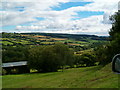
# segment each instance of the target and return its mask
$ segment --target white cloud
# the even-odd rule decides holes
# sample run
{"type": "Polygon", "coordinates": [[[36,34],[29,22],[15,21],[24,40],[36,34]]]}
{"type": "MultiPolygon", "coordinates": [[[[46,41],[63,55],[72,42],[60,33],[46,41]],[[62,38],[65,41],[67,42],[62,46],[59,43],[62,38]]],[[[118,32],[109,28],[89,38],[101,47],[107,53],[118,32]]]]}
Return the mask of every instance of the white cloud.
{"type": "Polygon", "coordinates": [[[103,22],[103,16],[101,15],[98,16],[91,16],[91,17],[79,20],[71,21],[71,22],[69,21],[65,23],[66,22],[62,23],[63,22],[59,23],[61,22],[58,23],[57,21],[57,23],[53,21],[52,22],[48,21],[42,21],[33,26],[17,26],[17,28],[15,29],[22,30],[20,29],[28,31],[31,30],[36,30],[42,32],[47,32],[52,33],[50,32],[59,33],[84,33],[88,34],[86,33],[100,35],[101,32],[101,34],[103,33],[107,35],[109,34],[107,33],[109,29],[110,27],[111,29],[111,25],[109,24],[105,24],[101,23],[103,22]]]}
{"type": "Polygon", "coordinates": [[[35,19],[33,18],[38,17],[42,17],[46,18],[48,17],[49,19],[50,15],[52,18],[56,13],[55,11],[51,11],[51,7],[58,6],[60,2],[61,3],[64,3],[68,1],[69,0],[43,0],[45,1],[41,0],[36,0],[34,1],[30,0],[26,0],[22,2],[23,1],[17,0],[13,1],[9,0],[6,2],[6,0],[1,1],[4,3],[0,4],[3,6],[0,8],[6,11],[1,11],[2,17],[0,17],[3,23],[2,24],[3,26],[12,25],[22,24],[23,23],[33,21],[31,20],[35,21],[35,19]],[[23,12],[19,12],[19,6],[20,7],[24,7],[24,11],[23,12]],[[18,11],[15,10],[17,10],[18,8],[18,11]],[[16,8],[17,6],[17,9],[16,8]]]}
{"type": "Polygon", "coordinates": [[[110,27],[111,27],[109,19],[109,16],[115,12],[116,10],[117,12],[117,4],[119,0],[33,0],[7,0],[3,0],[2,7],[3,11],[0,11],[2,15],[0,18],[2,21],[2,26],[17,25],[16,28],[17,31],[21,30],[26,31],[24,30],[38,31],[51,32],[55,32],[72,33],[98,33],[100,36],[100,32],[103,33],[101,32],[107,33],[110,27]],[[58,11],[54,11],[50,8],[53,7],[59,7],[60,3],[75,2],[75,1],[77,2],[81,1],[82,2],[94,2],[83,6],[72,7],[64,10],[58,11]],[[78,20],[71,20],[72,18],[76,18],[77,16],[77,12],[80,11],[97,11],[95,12],[103,11],[104,13],[104,15],[94,16],[78,20]],[[35,22],[30,25],[26,26],[27,25],[21,25],[19,24],[24,24],[29,22],[33,22],[33,21],[35,22]],[[41,17],[45,19],[41,21],[40,21],[34,18],[37,17],[41,17]],[[19,12],[20,7],[24,7],[22,12],[19,12]]]}
{"type": "Polygon", "coordinates": [[[27,22],[36,21],[30,14],[29,16],[29,13],[20,12],[16,11],[17,12],[12,11],[14,12],[10,11],[6,11],[2,12],[2,18],[0,18],[2,21],[2,25],[4,26],[15,25],[22,24],[27,22]]]}

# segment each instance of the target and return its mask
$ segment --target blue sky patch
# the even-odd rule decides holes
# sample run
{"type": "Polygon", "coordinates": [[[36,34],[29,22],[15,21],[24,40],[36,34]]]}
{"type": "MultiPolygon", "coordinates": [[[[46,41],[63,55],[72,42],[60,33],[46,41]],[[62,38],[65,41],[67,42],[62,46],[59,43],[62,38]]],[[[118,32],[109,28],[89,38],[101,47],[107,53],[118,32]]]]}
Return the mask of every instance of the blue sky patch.
{"type": "Polygon", "coordinates": [[[40,20],[45,20],[45,18],[39,17],[35,17],[35,19],[40,20]]]}
{"type": "Polygon", "coordinates": [[[69,2],[67,3],[61,3],[60,6],[56,7],[52,7],[52,9],[57,11],[64,10],[68,8],[80,6],[86,6],[84,5],[89,4],[93,2],[69,2]]]}
{"type": "Polygon", "coordinates": [[[105,13],[103,12],[97,12],[85,11],[76,12],[79,14],[77,16],[81,18],[85,18],[96,15],[103,15],[105,13]]]}
{"type": "Polygon", "coordinates": [[[103,15],[104,14],[104,12],[81,11],[76,13],[78,13],[78,15],[76,15],[77,18],[73,19],[73,20],[76,20],[76,19],[82,19],[82,18],[86,18],[91,16],[94,16],[94,15],[103,15]],[[78,18],[79,17],[79,18],[78,18]]]}
{"type": "Polygon", "coordinates": [[[15,7],[15,10],[17,10],[21,12],[25,10],[25,8],[23,7],[15,7]]]}
{"type": "Polygon", "coordinates": [[[3,30],[11,30],[17,27],[15,26],[17,25],[12,25],[8,26],[2,27],[3,30]]]}

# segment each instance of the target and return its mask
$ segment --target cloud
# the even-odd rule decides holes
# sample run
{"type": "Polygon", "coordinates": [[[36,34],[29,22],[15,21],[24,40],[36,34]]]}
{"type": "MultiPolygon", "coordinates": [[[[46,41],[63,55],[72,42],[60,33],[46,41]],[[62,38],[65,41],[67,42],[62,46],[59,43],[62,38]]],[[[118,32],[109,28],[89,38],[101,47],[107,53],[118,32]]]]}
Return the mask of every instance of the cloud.
{"type": "Polygon", "coordinates": [[[88,34],[86,33],[100,35],[102,34],[103,35],[102,33],[104,33],[104,35],[108,35],[108,31],[110,27],[111,29],[111,24],[104,24],[103,21],[103,16],[101,15],[98,16],[92,16],[88,18],[80,19],[82,20],[77,20],[69,22],[69,21],[65,23],[66,22],[62,23],[62,22],[60,23],[59,21],[59,23],[47,21],[40,21],[38,25],[38,22],[37,25],[29,26],[17,26],[16,29],[21,30],[23,30],[24,32],[24,30],[33,32],[36,31],[42,32],[46,32],[53,33],[51,32],[58,33],[75,33],[73,34],[80,33],[78,34],[83,33],[88,34]],[[35,31],[32,31],[33,30],[35,31]]]}
{"type": "Polygon", "coordinates": [[[8,1],[4,0],[2,2],[2,8],[1,6],[2,11],[0,11],[0,12],[2,15],[2,17],[0,17],[0,20],[2,20],[2,24],[1,25],[5,27],[5,26],[16,25],[16,29],[15,30],[20,32],[21,29],[21,32],[27,31],[31,31],[52,32],[72,33],[91,33],[100,35],[100,31],[102,33],[103,31],[106,36],[109,29],[110,27],[111,29],[110,19],[109,21],[109,16],[113,14],[113,13],[117,11],[117,4],[119,0],[43,0],[20,0],[6,0],[8,1]],[[85,5],[86,6],[79,6],[68,8],[64,10],[58,11],[52,10],[52,7],[59,7],[61,3],[74,2],[80,2],[93,2],[85,5]],[[75,20],[72,19],[75,18],[81,18],[77,15],[79,11],[83,11],[100,12],[100,11],[104,12],[104,15],[96,15],[86,18],[75,20]],[[44,18],[44,20],[39,20],[35,18],[38,17],[44,18]],[[26,24],[27,22],[27,26],[26,24]]]}
{"type": "Polygon", "coordinates": [[[53,11],[54,14],[51,14],[52,10],[51,12],[51,7],[59,6],[60,3],[64,3],[68,1],[69,0],[43,0],[45,1],[39,0],[34,0],[36,1],[30,0],[23,0],[25,1],[17,0],[8,0],[6,3],[6,0],[3,0],[1,6],[2,4],[1,9],[4,11],[0,11],[2,15],[2,17],[0,17],[0,18],[2,21],[2,26],[12,25],[23,24],[27,22],[34,21],[36,20],[33,18],[38,17],[43,17],[47,18],[48,16],[46,15],[49,15],[54,16],[55,14],[55,11],[53,11]],[[19,9],[20,7],[24,7],[24,8],[23,12],[20,12],[19,9]]]}

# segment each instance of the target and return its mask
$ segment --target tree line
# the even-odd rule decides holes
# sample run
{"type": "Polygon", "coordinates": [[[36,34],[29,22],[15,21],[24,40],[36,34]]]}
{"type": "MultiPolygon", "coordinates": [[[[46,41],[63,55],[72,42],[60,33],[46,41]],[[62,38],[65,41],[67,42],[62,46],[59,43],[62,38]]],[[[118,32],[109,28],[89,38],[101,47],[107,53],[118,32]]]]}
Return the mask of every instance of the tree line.
{"type": "Polygon", "coordinates": [[[67,66],[71,67],[75,67],[76,64],[76,67],[87,66],[94,66],[96,62],[95,57],[93,54],[87,53],[86,53],[82,55],[78,55],[74,54],[74,51],[66,45],[61,43],[57,43],[59,44],[51,45],[45,45],[47,46],[42,45],[38,46],[26,47],[21,46],[13,47],[6,48],[6,50],[3,50],[3,63],[6,62],[11,62],[15,61],[13,62],[22,61],[28,61],[28,65],[30,69],[35,69],[39,71],[37,72],[48,72],[57,71],[58,69],[62,69],[67,66]]]}

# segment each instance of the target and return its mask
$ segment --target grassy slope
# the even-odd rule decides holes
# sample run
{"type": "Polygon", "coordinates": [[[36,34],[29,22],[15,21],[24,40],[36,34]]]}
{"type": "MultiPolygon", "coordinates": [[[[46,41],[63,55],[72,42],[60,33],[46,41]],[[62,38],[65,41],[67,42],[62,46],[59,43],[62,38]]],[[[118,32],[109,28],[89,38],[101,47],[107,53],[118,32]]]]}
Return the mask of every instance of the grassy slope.
{"type": "Polygon", "coordinates": [[[3,76],[3,88],[42,88],[40,87],[45,88],[117,88],[118,86],[118,75],[113,73],[111,70],[111,65],[109,64],[104,67],[98,66],[82,68],[75,68],[66,70],[63,72],[59,72],[45,73],[37,74],[39,73],[33,74],[29,74],[13,75],[9,75],[3,76]]]}

